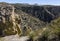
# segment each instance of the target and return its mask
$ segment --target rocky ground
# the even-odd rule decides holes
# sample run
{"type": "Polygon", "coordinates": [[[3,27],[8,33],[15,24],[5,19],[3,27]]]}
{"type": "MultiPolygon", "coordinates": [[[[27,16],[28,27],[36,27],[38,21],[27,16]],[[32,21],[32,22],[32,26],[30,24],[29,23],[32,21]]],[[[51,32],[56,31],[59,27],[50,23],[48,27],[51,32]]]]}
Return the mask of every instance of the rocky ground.
{"type": "Polygon", "coordinates": [[[24,36],[20,37],[16,35],[12,35],[10,36],[6,36],[2,38],[0,38],[0,41],[26,41],[30,38],[28,36],[24,36]]]}

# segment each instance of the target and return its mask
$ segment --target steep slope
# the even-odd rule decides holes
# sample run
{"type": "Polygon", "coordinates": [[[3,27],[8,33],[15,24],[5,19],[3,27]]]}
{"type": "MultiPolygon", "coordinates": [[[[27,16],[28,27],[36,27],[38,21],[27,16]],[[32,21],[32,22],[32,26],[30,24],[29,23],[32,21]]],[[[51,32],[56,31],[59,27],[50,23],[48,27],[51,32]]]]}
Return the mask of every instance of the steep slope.
{"type": "MultiPolygon", "coordinates": [[[[42,33],[43,35],[41,35],[42,37],[39,38],[40,39],[42,38],[42,40],[41,41],[60,41],[60,17],[58,19],[56,19],[51,22],[51,24],[49,26],[46,27],[45,31],[42,33]],[[45,39],[44,38],[45,38],[45,39]],[[44,39],[44,40],[43,39],[44,39]]],[[[40,40],[39,41],[40,41],[40,40]]]]}
{"type": "Polygon", "coordinates": [[[43,5],[42,6],[34,5],[29,5],[25,4],[23,7],[23,4],[14,4],[15,8],[19,10],[23,10],[22,11],[35,17],[40,19],[41,20],[45,22],[50,22],[54,19],[59,17],[60,15],[60,6],[53,6],[45,5],[47,6],[43,5]]]}
{"type": "Polygon", "coordinates": [[[39,30],[34,31],[32,34],[29,35],[32,37],[33,41],[60,41],[60,17],[54,20],[47,26],[39,30]]]}
{"type": "MultiPolygon", "coordinates": [[[[32,5],[26,4],[28,5],[24,4],[25,5],[21,4],[16,5],[18,4],[10,4],[6,3],[8,4],[4,3],[2,4],[1,2],[0,4],[0,37],[3,36],[9,36],[10,38],[10,35],[13,35],[11,37],[14,36],[15,38],[15,35],[22,36],[30,36],[29,39],[30,37],[32,41],[32,39],[35,41],[35,40],[38,41],[60,41],[59,38],[60,40],[60,17],[59,19],[60,15],[60,6],[38,6],[32,5]]],[[[8,37],[4,37],[7,38],[8,38],[8,37]]]]}
{"type": "Polygon", "coordinates": [[[13,35],[17,34],[20,35],[26,35],[29,34],[25,31],[31,30],[29,32],[32,30],[35,30],[40,29],[45,26],[47,25],[42,21],[39,20],[39,19],[32,16],[26,13],[21,10],[17,13],[16,11],[15,13],[16,8],[12,5],[8,4],[4,5],[6,4],[0,4],[0,24],[1,22],[0,27],[0,33],[1,31],[0,36],[13,35]],[[27,34],[25,34],[25,33],[26,33],[27,34]]]}
{"type": "Polygon", "coordinates": [[[11,5],[4,5],[4,4],[0,4],[0,22],[1,24],[0,24],[0,30],[1,30],[0,32],[2,32],[0,33],[2,36],[5,35],[6,33],[9,33],[7,35],[9,34],[15,33],[15,30],[14,29],[15,29],[15,14],[14,14],[14,6],[11,6],[11,5]],[[9,31],[7,32],[7,30],[9,31]],[[12,32],[11,30],[13,30],[12,32]],[[11,29],[11,28],[13,28],[11,29]],[[6,30],[6,29],[8,29],[6,30]],[[10,31],[11,31],[11,32],[10,31]],[[4,33],[5,32],[5,33],[4,33]]]}

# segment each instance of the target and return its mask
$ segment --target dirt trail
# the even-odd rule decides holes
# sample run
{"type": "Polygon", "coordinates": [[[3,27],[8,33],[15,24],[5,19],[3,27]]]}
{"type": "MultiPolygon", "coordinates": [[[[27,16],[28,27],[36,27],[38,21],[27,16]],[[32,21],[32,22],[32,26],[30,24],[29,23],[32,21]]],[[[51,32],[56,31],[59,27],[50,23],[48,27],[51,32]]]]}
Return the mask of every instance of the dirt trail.
{"type": "Polygon", "coordinates": [[[0,41],[26,41],[30,38],[27,36],[18,37],[17,35],[16,35],[12,35],[10,36],[6,36],[0,39],[0,41]]]}

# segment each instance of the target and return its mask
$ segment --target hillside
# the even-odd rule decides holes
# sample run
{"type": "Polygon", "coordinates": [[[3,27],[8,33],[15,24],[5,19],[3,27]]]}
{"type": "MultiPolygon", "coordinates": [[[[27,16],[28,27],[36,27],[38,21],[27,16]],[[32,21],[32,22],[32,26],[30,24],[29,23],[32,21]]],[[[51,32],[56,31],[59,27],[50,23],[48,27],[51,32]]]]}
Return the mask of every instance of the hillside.
{"type": "Polygon", "coordinates": [[[30,41],[60,41],[59,38],[60,40],[60,35],[59,37],[60,33],[60,27],[59,29],[60,25],[59,27],[60,23],[60,6],[44,5],[40,6],[39,5],[35,5],[23,4],[18,4],[20,3],[14,4],[6,3],[2,2],[1,4],[0,2],[0,37],[4,38],[4,37],[8,38],[8,36],[11,37],[9,36],[13,37],[11,36],[15,37],[15,35],[18,35],[20,37],[25,36],[29,36],[30,41]],[[51,38],[50,36],[51,34],[51,38]]]}
{"type": "Polygon", "coordinates": [[[58,6],[46,5],[38,6],[40,5],[30,5],[24,4],[26,5],[20,4],[14,4],[15,8],[18,9],[18,13],[20,9],[21,10],[26,13],[40,19],[41,20],[45,22],[51,22],[51,20],[52,20],[59,17],[60,16],[59,12],[60,14],[60,6],[58,6]]]}

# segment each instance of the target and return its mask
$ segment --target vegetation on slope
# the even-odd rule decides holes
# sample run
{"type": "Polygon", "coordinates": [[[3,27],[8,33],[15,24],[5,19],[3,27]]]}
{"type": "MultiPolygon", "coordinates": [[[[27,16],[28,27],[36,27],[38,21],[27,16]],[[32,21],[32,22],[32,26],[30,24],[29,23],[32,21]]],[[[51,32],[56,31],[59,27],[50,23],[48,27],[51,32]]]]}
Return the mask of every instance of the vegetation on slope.
{"type": "MultiPolygon", "coordinates": [[[[9,22],[9,21],[6,21],[4,24],[3,22],[0,22],[0,35],[3,35],[6,36],[6,35],[15,35],[15,34],[18,34],[19,36],[30,36],[31,39],[33,39],[34,41],[60,41],[60,18],[53,20],[51,23],[48,23],[48,25],[44,22],[43,21],[40,21],[41,20],[35,17],[31,16],[31,15],[25,12],[24,12],[18,8],[15,9],[15,13],[16,13],[16,15],[19,15],[15,19],[16,26],[15,27],[16,30],[14,31],[14,28],[13,28],[13,22],[11,21],[9,22]],[[20,25],[18,26],[18,25],[20,25]],[[20,26],[20,27],[19,27],[20,26]]],[[[46,16],[49,16],[49,15],[47,15],[48,13],[44,11],[43,13],[44,13],[44,16],[43,17],[45,16],[46,13],[46,16]],[[45,13],[44,12],[45,12],[45,13]]],[[[34,11],[35,14],[35,11],[34,11]]],[[[46,17],[44,18],[45,19],[46,17]]],[[[35,9],[35,8],[34,9],[35,9]]],[[[42,13],[41,13],[42,14],[42,13]]],[[[38,14],[39,15],[39,14],[38,14]]],[[[40,17],[40,16],[39,16],[40,17]]],[[[50,17],[51,17],[51,16],[50,17]]],[[[48,17],[47,17],[48,18],[48,17]]]]}
{"type": "Polygon", "coordinates": [[[60,18],[53,20],[49,25],[39,30],[35,31],[31,34],[30,33],[31,39],[32,37],[34,41],[60,41],[60,18]],[[32,36],[31,37],[31,35],[32,35],[32,36]]]}

